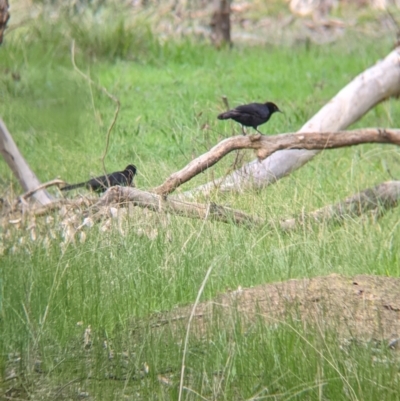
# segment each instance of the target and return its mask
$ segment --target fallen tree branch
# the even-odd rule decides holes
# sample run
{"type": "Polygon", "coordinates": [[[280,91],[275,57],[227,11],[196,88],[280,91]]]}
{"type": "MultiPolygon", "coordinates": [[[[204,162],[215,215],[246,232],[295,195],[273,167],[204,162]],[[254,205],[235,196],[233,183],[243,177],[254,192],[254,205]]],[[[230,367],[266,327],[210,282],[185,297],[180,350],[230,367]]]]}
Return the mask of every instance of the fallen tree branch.
{"type": "Polygon", "coordinates": [[[376,211],[381,214],[390,209],[396,207],[400,199],[400,181],[388,181],[371,188],[366,189],[345,199],[337,204],[329,205],[298,217],[278,220],[274,219],[266,219],[249,215],[241,211],[214,204],[204,204],[181,201],[173,198],[166,199],[158,195],[140,190],[136,188],[124,187],[111,187],[100,200],[93,206],[94,210],[117,203],[122,204],[131,202],[137,206],[157,212],[165,212],[186,217],[204,220],[208,219],[226,223],[231,222],[238,225],[253,227],[257,226],[262,227],[267,226],[271,229],[279,228],[285,231],[295,229],[299,226],[309,221],[321,222],[340,221],[347,217],[358,217],[370,211],[376,211]]]}
{"type": "MultiPolygon", "coordinates": [[[[27,201],[28,197],[29,198],[39,191],[54,186],[65,185],[65,181],[57,179],[50,181],[40,185],[38,187],[26,192],[18,197],[11,206],[11,207],[5,210],[4,214],[11,214],[15,212],[20,212],[24,213],[26,211],[30,211],[31,207],[27,201]]],[[[40,207],[42,208],[48,208],[55,202],[60,202],[55,200],[40,207]]],[[[37,210],[37,207],[34,209],[37,210]]]]}
{"type": "Polygon", "coordinates": [[[390,209],[396,207],[400,199],[400,181],[389,181],[380,184],[372,188],[369,188],[349,197],[342,201],[336,204],[326,206],[302,216],[295,218],[283,220],[279,223],[280,228],[284,230],[290,230],[295,228],[295,227],[308,221],[314,221],[318,222],[335,220],[336,221],[342,220],[346,217],[355,217],[363,215],[370,211],[376,211],[381,214],[390,209]]]}
{"type": "Polygon", "coordinates": [[[166,199],[156,194],[140,190],[136,188],[128,187],[121,187],[117,186],[108,189],[102,198],[93,206],[92,211],[96,212],[105,206],[116,204],[132,203],[137,206],[151,210],[155,212],[164,212],[186,217],[204,220],[212,220],[226,223],[231,222],[238,225],[245,225],[249,226],[260,225],[264,223],[263,219],[251,216],[241,211],[226,207],[214,204],[215,203],[204,204],[188,202],[175,199],[166,199]]]}
{"type": "MultiPolygon", "coordinates": [[[[301,128],[299,132],[314,132],[339,131],[345,129],[358,120],[377,104],[391,97],[400,95],[400,48],[396,48],[385,58],[360,74],[342,89],[301,128]]],[[[248,188],[260,189],[276,181],[301,167],[318,154],[318,150],[300,150],[288,149],[275,153],[261,162],[254,160],[227,176],[210,182],[182,194],[181,196],[192,197],[198,194],[207,195],[216,187],[220,191],[238,191],[248,188]]]]}
{"type": "MultiPolygon", "coordinates": [[[[39,216],[48,214],[65,206],[81,209],[86,216],[91,216],[92,220],[96,221],[108,214],[107,207],[114,206],[125,206],[129,203],[159,213],[163,212],[195,219],[215,221],[226,223],[231,223],[249,228],[262,227],[274,231],[278,228],[285,231],[294,230],[308,222],[339,222],[347,218],[357,217],[372,211],[377,212],[380,216],[386,211],[397,206],[400,200],[400,181],[388,181],[371,188],[366,189],[339,202],[293,218],[283,219],[269,218],[267,219],[249,215],[244,212],[212,203],[205,204],[182,201],[172,197],[165,199],[159,195],[130,187],[113,187],[107,190],[100,200],[93,198],[83,198],[76,200],[61,199],[45,206],[30,208],[30,215],[39,216]]],[[[7,221],[17,218],[14,214],[10,216],[3,216],[7,221]]],[[[81,227],[86,226],[82,223],[81,227]]]]}
{"type": "Polygon", "coordinates": [[[279,150],[286,149],[301,149],[314,150],[331,149],[368,143],[379,143],[400,145],[400,129],[367,128],[358,130],[333,132],[290,133],[273,136],[260,135],[238,136],[228,138],[222,141],[206,153],[193,160],[181,170],[173,174],[161,185],[155,188],[154,192],[163,196],[168,195],[181,185],[215,164],[227,154],[238,149],[253,149],[257,151],[257,155],[261,160],[279,150]]]}
{"type": "Polygon", "coordinates": [[[81,197],[77,199],[59,199],[54,201],[50,204],[43,206],[33,208],[31,211],[32,214],[37,217],[47,215],[52,212],[62,208],[63,206],[73,209],[79,208],[83,212],[96,203],[97,199],[94,198],[81,197]]]}
{"type": "Polygon", "coordinates": [[[3,210],[0,216],[0,225],[4,227],[9,224],[13,224],[20,223],[24,221],[28,221],[32,217],[48,216],[50,214],[54,212],[58,212],[64,208],[67,215],[70,211],[78,209],[80,210],[79,215],[86,210],[97,201],[97,199],[84,197],[76,199],[58,199],[46,205],[34,205],[23,202],[19,202],[18,205],[10,209],[3,210]]]}

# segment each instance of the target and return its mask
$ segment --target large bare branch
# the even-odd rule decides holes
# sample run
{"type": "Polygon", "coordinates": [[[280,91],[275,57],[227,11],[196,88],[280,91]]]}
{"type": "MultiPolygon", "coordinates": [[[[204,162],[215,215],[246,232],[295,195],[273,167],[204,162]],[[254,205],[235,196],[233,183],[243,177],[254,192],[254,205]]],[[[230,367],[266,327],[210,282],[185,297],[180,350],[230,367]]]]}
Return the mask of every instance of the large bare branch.
{"type": "Polygon", "coordinates": [[[260,134],[248,136],[237,136],[225,139],[215,146],[209,151],[195,159],[181,170],[173,174],[160,186],[154,189],[156,193],[164,196],[172,192],[179,186],[188,181],[195,176],[215,164],[228,153],[238,149],[253,149],[257,151],[257,156],[261,160],[282,149],[300,149],[315,150],[330,149],[356,145],[366,143],[380,143],[400,145],[400,130],[396,129],[370,128],[358,130],[333,132],[290,133],[273,136],[265,136],[260,134]]]}
{"type": "MultiPolygon", "coordinates": [[[[349,197],[336,204],[329,205],[309,213],[304,213],[296,217],[284,219],[279,219],[273,216],[266,219],[256,216],[252,216],[241,211],[211,203],[204,204],[182,201],[170,197],[166,199],[156,194],[129,187],[111,187],[99,201],[94,198],[81,198],[77,200],[70,200],[62,199],[51,203],[45,206],[31,208],[30,213],[36,216],[44,215],[52,212],[67,205],[73,208],[78,208],[88,216],[92,216],[96,221],[107,215],[107,207],[132,203],[136,206],[151,210],[157,213],[164,212],[195,219],[217,221],[225,223],[231,223],[249,228],[264,227],[272,231],[279,229],[286,231],[295,229],[309,222],[319,222],[342,221],[347,217],[357,217],[372,211],[378,215],[382,215],[386,211],[397,206],[400,200],[400,181],[389,181],[367,189],[349,197]]],[[[14,210],[11,214],[2,215],[8,221],[15,219],[21,222],[21,215],[14,210]]],[[[83,228],[86,224],[82,224],[79,228],[83,228]]]]}
{"type": "Polygon", "coordinates": [[[340,221],[347,217],[357,217],[372,211],[376,211],[381,214],[390,209],[396,207],[400,199],[400,181],[388,181],[371,188],[366,189],[335,204],[326,206],[311,212],[303,214],[298,217],[278,220],[274,217],[266,219],[249,215],[241,211],[214,204],[204,204],[182,201],[172,198],[165,199],[161,196],[134,188],[124,187],[114,187],[109,189],[99,202],[92,207],[99,208],[117,203],[131,202],[140,207],[149,209],[156,212],[165,212],[192,218],[204,220],[208,219],[226,223],[231,222],[238,225],[253,226],[267,226],[271,229],[279,228],[283,230],[291,230],[307,222],[340,221]]]}
{"type": "MultiPolygon", "coordinates": [[[[27,163],[19,151],[12,137],[3,121],[0,118],[0,152],[18,180],[24,191],[28,192],[35,191],[41,184],[40,182],[27,163]]],[[[50,195],[44,190],[36,191],[33,196],[37,201],[43,205],[46,205],[52,202],[50,195]]]]}
{"type": "Polygon", "coordinates": [[[279,227],[284,230],[290,230],[307,221],[313,221],[317,222],[334,220],[339,221],[347,217],[358,217],[370,211],[375,211],[382,215],[387,210],[396,207],[400,199],[400,181],[389,181],[380,184],[372,188],[369,188],[349,197],[342,201],[336,204],[326,206],[314,211],[296,218],[285,219],[279,222],[279,227]]]}
{"type": "Polygon", "coordinates": [[[92,212],[98,210],[102,207],[117,203],[121,204],[131,202],[136,206],[158,212],[165,212],[186,217],[205,220],[207,219],[226,223],[231,222],[238,225],[260,225],[265,221],[260,218],[251,216],[239,210],[221,206],[213,203],[208,204],[204,204],[182,201],[175,199],[165,199],[161,196],[156,194],[129,187],[121,187],[117,186],[108,189],[104,196],[92,207],[92,212]]]}
{"type": "Polygon", "coordinates": [[[241,211],[215,204],[205,204],[182,201],[170,197],[166,199],[156,194],[129,187],[111,187],[100,200],[90,210],[95,213],[106,206],[131,202],[136,206],[158,212],[165,212],[191,218],[205,220],[211,220],[250,227],[267,227],[272,230],[278,228],[286,231],[295,229],[307,222],[340,221],[347,217],[358,217],[371,211],[375,211],[381,214],[390,209],[396,207],[400,199],[400,181],[388,181],[371,188],[366,189],[339,202],[293,218],[278,219],[274,216],[267,219],[247,214],[241,211]]]}
{"type": "MultiPolygon", "coordinates": [[[[359,75],[345,87],[302,127],[299,132],[316,132],[337,131],[345,129],[350,125],[358,120],[378,103],[392,96],[400,96],[400,49],[396,48],[385,58],[359,75]]],[[[262,188],[276,181],[302,166],[314,157],[319,151],[301,150],[283,150],[275,153],[261,162],[254,160],[231,174],[219,180],[215,180],[183,194],[187,196],[193,196],[198,193],[207,194],[217,186],[221,191],[241,190],[247,188],[262,188]]]]}

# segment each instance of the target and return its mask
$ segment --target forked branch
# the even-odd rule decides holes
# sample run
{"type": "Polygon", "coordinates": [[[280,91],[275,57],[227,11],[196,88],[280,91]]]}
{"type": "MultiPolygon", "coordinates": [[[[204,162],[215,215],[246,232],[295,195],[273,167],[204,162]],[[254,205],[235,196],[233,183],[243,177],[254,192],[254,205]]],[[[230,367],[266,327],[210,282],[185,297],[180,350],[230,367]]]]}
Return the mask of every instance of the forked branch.
{"type": "Polygon", "coordinates": [[[231,137],[222,141],[206,153],[196,158],[181,170],[173,174],[161,185],[153,190],[157,194],[164,196],[168,195],[178,187],[215,164],[226,155],[231,152],[238,149],[254,149],[259,159],[264,159],[279,150],[288,149],[301,149],[314,150],[331,149],[357,145],[367,143],[379,143],[400,145],[400,129],[367,128],[358,130],[333,132],[288,133],[274,136],[256,135],[231,137]]]}

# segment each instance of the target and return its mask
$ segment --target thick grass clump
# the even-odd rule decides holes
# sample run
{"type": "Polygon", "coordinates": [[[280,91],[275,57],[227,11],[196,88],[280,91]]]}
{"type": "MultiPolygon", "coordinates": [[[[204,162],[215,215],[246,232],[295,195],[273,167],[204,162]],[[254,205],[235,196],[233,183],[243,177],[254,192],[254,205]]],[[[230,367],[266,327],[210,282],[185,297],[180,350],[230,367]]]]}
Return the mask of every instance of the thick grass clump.
{"type": "MultiPolygon", "coordinates": [[[[36,219],[28,231],[3,228],[0,262],[0,364],[3,378],[17,377],[1,383],[1,396],[18,398],[67,399],[86,396],[97,399],[177,400],[185,325],[154,328],[154,316],[194,302],[208,267],[214,267],[201,299],[212,299],[220,292],[283,280],[339,273],[344,275],[367,274],[399,276],[399,212],[395,208],[378,220],[373,218],[348,219],[339,224],[322,224],[288,233],[263,228],[247,229],[237,226],[134,211],[120,223],[97,224],[69,243],[64,237],[59,214],[50,219],[36,219]]],[[[135,184],[140,188],[151,188],[222,139],[241,131],[235,123],[218,121],[215,116],[224,108],[220,97],[226,94],[232,106],[246,102],[272,100],[285,112],[285,116],[274,116],[261,130],[268,134],[296,131],[349,80],[390,51],[389,39],[347,38],[325,46],[301,45],[294,47],[236,45],[233,49],[215,50],[207,44],[188,40],[163,42],[152,31],[146,16],[132,24],[119,15],[112,20],[99,11],[78,18],[61,16],[55,24],[44,19],[9,33],[0,51],[0,112],[22,153],[42,182],[58,177],[74,183],[102,173],[101,161],[107,130],[115,112],[115,104],[71,66],[70,45],[75,39],[77,67],[118,98],[122,104],[106,159],[107,171],[119,170],[132,162],[139,168],[135,184]]],[[[238,315],[231,327],[214,327],[202,336],[192,334],[187,352],[184,400],[244,400],[397,399],[398,361],[383,343],[342,341],[341,334],[303,325],[289,319],[266,326],[262,320],[246,325],[238,315]]],[[[297,172],[258,193],[213,194],[210,200],[272,220],[309,211],[386,180],[399,174],[399,151],[393,146],[368,145],[325,152],[297,172]]],[[[388,100],[367,114],[355,126],[398,127],[400,112],[397,100],[388,100]]],[[[234,169],[235,154],[230,156],[183,187],[189,189],[234,169]]],[[[0,185],[3,195],[22,191],[4,162],[0,162],[0,185]]],[[[241,152],[244,161],[255,158],[250,152],[241,152]]]]}

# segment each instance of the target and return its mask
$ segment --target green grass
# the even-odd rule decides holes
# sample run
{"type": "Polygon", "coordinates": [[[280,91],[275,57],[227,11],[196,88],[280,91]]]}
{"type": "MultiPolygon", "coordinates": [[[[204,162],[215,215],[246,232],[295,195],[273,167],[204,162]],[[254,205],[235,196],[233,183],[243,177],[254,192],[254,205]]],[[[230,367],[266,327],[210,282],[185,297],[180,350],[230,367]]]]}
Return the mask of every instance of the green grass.
{"type": "MultiPolygon", "coordinates": [[[[4,378],[12,367],[18,375],[16,380],[1,383],[1,394],[18,398],[69,399],[87,391],[92,399],[177,400],[184,333],[173,335],[168,327],[155,331],[149,327],[152,314],[172,310],[175,306],[193,303],[209,266],[214,266],[202,298],[207,300],[226,290],[282,280],[338,273],[347,275],[368,274],[399,276],[399,212],[396,208],[377,221],[367,218],[303,229],[290,233],[272,232],[264,228],[248,230],[233,225],[190,220],[174,216],[154,216],[137,211],[126,222],[121,231],[115,221],[108,231],[100,224],[87,231],[85,242],[65,243],[57,214],[53,223],[36,220],[36,241],[26,231],[2,230],[3,254],[0,258],[1,366],[4,378]],[[91,326],[91,347],[83,346],[84,331],[91,326]],[[169,385],[161,384],[160,376],[169,381],[169,385]],[[149,374],[143,374],[144,365],[149,366],[149,374]]],[[[295,131],[349,81],[390,51],[390,39],[347,38],[325,46],[272,47],[249,47],[238,44],[231,50],[217,51],[205,44],[187,41],[160,43],[143,20],[136,31],[118,20],[103,29],[72,29],[75,25],[62,21],[56,25],[33,24],[10,33],[0,49],[0,113],[26,159],[42,182],[59,176],[70,182],[87,179],[91,174],[100,174],[106,133],[116,106],[100,91],[85,80],[72,68],[69,51],[72,38],[76,39],[77,66],[121,100],[121,109],[105,164],[110,172],[133,162],[138,166],[137,187],[152,187],[223,138],[239,131],[239,126],[214,118],[223,107],[220,96],[227,95],[232,106],[255,100],[273,100],[286,112],[285,116],[274,116],[262,130],[271,133],[295,131]]],[[[336,333],[303,328],[296,321],[268,327],[259,322],[247,327],[238,318],[232,330],[217,327],[204,338],[190,337],[186,363],[185,400],[238,400],[261,399],[288,400],[397,399],[398,361],[387,349],[357,344],[343,349],[336,333]]],[[[394,146],[366,146],[324,152],[306,166],[260,193],[214,194],[212,200],[268,218],[280,218],[315,209],[390,178],[382,162],[386,162],[393,174],[399,176],[399,152],[394,146]]],[[[367,114],[356,126],[399,126],[399,102],[390,99],[367,114]]],[[[187,189],[224,174],[235,160],[233,155],[183,187],[187,189]]],[[[3,160],[0,164],[1,189],[5,194],[11,185],[18,194],[20,188],[3,160]]],[[[254,157],[245,151],[247,161],[254,157]]]]}

